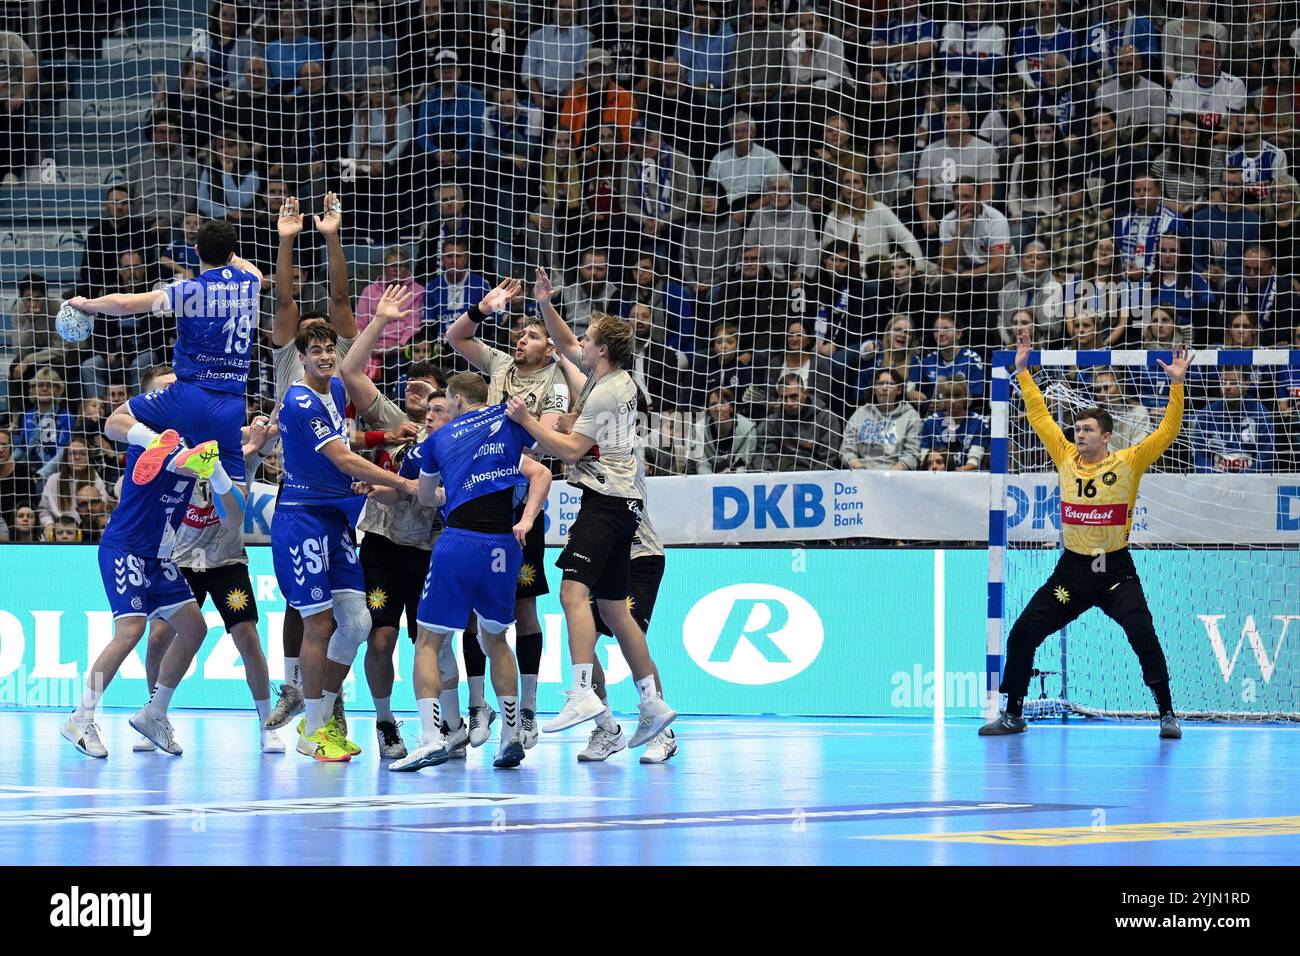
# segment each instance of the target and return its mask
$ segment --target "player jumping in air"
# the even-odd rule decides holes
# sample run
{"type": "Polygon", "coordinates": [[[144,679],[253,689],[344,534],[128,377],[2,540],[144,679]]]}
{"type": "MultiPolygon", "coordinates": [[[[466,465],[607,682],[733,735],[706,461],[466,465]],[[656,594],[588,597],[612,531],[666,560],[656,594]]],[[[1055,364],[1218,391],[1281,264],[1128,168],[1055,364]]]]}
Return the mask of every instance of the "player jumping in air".
{"type": "MultiPolygon", "coordinates": [[[[544,425],[552,425],[569,409],[570,391],[558,366],[551,360],[554,352],[542,321],[530,320],[517,336],[513,357],[477,339],[478,326],[507,305],[521,287],[518,281],[506,281],[461,315],[447,330],[447,342],[472,365],[487,374],[489,381],[488,404],[496,404],[518,395],[544,425]]],[[[535,718],[538,676],[543,650],[542,628],[537,613],[537,598],[550,592],[544,569],[545,547],[545,523],[534,523],[526,542],[516,597],[516,652],[521,681],[522,736],[526,750],[536,743],[538,732],[535,718]]],[[[463,651],[470,690],[470,743],[477,747],[487,739],[494,714],[485,702],[483,687],[486,662],[471,626],[464,631],[463,651]]],[[[543,293],[549,297],[549,283],[543,293]]]]}
{"type": "Polygon", "coordinates": [[[198,278],[178,280],[159,292],[108,295],[92,299],[74,297],[69,304],[86,312],[120,316],[157,311],[175,316],[176,336],[173,364],[178,380],[165,389],[138,396],[114,411],[105,424],[106,437],[145,449],[135,460],[130,477],[135,484],[149,484],[165,465],[175,470],[183,467],[194,449],[181,449],[182,439],[194,447],[201,439],[214,438],[220,450],[220,468],[214,476],[214,491],[223,496],[227,479],[242,485],[246,483],[241,434],[246,415],[245,395],[257,325],[258,295],[263,276],[256,267],[235,255],[236,230],[225,221],[207,221],[198,229],[195,246],[202,266],[198,278]]]}
{"type": "MultiPolygon", "coordinates": [[[[184,576],[201,610],[209,594],[241,659],[257,713],[260,749],[266,753],[284,753],[285,746],[276,733],[261,726],[271,709],[267,662],[260,643],[256,597],[248,571],[248,557],[244,546],[242,521],[222,520],[209,482],[199,479],[175,537],[172,560],[184,576]]],[[[151,694],[147,713],[164,718],[178,684],[187,671],[200,646],[175,639],[175,630],[164,620],[154,620],[150,633],[151,653],[155,641],[166,644],[156,671],[146,659],[151,694]]],[[[250,474],[255,470],[259,452],[267,440],[269,429],[266,418],[261,418],[247,429],[244,451],[250,474]]],[[[148,373],[154,387],[165,387],[176,379],[170,366],[157,366],[148,373]]],[[[154,743],[145,737],[133,748],[138,751],[153,751],[154,743]]]]}
{"type": "MultiPolygon", "coordinates": [[[[637,387],[624,367],[631,359],[633,333],[629,324],[603,314],[594,316],[581,343],[547,298],[539,303],[556,350],[583,368],[590,376],[578,402],[581,410],[568,435],[549,429],[530,413],[522,400],[514,398],[507,405],[510,417],[525,427],[543,451],[566,461],[569,481],[583,489],[582,503],[565,548],[556,564],[562,571],[561,602],[565,612],[574,682],[561,713],[542,730],[555,732],[601,716],[607,708],[594,691],[593,677],[597,634],[589,600],[595,597],[603,620],[612,628],[638,687],[640,719],[629,746],[643,746],[667,728],[677,715],[659,695],[654,666],[642,631],[629,611],[631,548],[643,511],[642,492],[637,488],[635,458],[637,387]]],[[[546,276],[539,270],[539,288],[546,276]]]]}
{"type": "Polygon", "coordinates": [[[419,451],[420,468],[419,495],[425,505],[435,505],[439,480],[445,489],[446,528],[435,546],[419,607],[414,681],[421,726],[421,743],[409,756],[390,765],[391,771],[411,771],[444,763],[451,758],[441,732],[439,655],[450,634],[464,627],[472,611],[477,616],[479,640],[491,666],[491,679],[504,717],[495,768],[516,768],[524,758],[518,702],[518,671],[504,635],[514,621],[515,589],[527,534],[542,510],[552,480],[548,469],[522,453],[534,444],[528,433],[506,417],[502,404],[487,406],[487,383],[475,372],[454,375],[446,388],[453,420],[425,440],[419,451]],[[517,494],[527,488],[522,518],[515,519],[517,494]]]}
{"type": "Polygon", "coordinates": [[[328,324],[307,324],[299,330],[296,341],[304,368],[303,381],[287,389],[279,418],[283,455],[284,484],[272,522],[271,541],[276,578],[288,604],[302,614],[304,633],[300,665],[306,715],[299,727],[298,751],[322,761],[344,761],[361,750],[349,740],[332,710],[358,649],[368,638],[372,624],[366,604],[364,575],[355,550],[353,532],[368,499],[353,491],[353,479],[416,494],[416,486],[350,451],[343,413],[347,402],[342,382],[335,377],[337,332],[328,324]]]}
{"type": "Polygon", "coordinates": [[[1027,367],[1030,347],[1028,332],[1020,333],[1015,366],[1029,422],[1045,446],[1059,473],[1064,551],[1047,582],[1032,597],[1010,631],[1000,691],[1007,696],[1006,709],[978,731],[983,737],[1024,732],[1023,703],[1029,687],[1034,654],[1044,640],[1095,606],[1121,626],[1139,659],[1144,681],[1151,689],[1158,705],[1161,738],[1181,738],[1181,729],[1172,704],[1166,662],[1128,545],[1134,506],[1142,474],[1166,451],[1180,432],[1184,410],[1184,381],[1192,356],[1182,345],[1175,348],[1171,363],[1157,362],[1170,378],[1169,400],[1160,427],[1137,445],[1113,453],[1108,447],[1114,425],[1110,414],[1101,408],[1084,409],[1074,414],[1074,441],[1072,445],[1053,418],[1027,367]]]}
{"type": "MultiPolygon", "coordinates": [[[[181,466],[167,459],[147,483],[123,482],[122,498],[109,521],[98,550],[100,570],[114,619],[114,636],[88,671],[81,703],[61,729],[62,735],[88,757],[106,758],[108,754],[95,723],[95,711],[108,685],[142,637],[148,620],[162,616],[172,625],[178,636],[162,660],[160,683],[166,678],[178,682],[189,661],[175,669],[185,646],[197,647],[207,634],[208,627],[187,582],[171,559],[176,533],[198,478],[210,477],[218,461],[215,441],[199,442],[181,466]]],[[[161,749],[176,756],[182,752],[165,715],[152,712],[148,705],[130,719],[131,726],[161,749]]],[[[242,504],[229,485],[225,488],[226,519],[234,528],[242,523],[242,504]]],[[[134,467],[145,450],[136,444],[127,451],[127,467],[134,467]]],[[[170,460],[181,454],[173,447],[170,460]]]]}

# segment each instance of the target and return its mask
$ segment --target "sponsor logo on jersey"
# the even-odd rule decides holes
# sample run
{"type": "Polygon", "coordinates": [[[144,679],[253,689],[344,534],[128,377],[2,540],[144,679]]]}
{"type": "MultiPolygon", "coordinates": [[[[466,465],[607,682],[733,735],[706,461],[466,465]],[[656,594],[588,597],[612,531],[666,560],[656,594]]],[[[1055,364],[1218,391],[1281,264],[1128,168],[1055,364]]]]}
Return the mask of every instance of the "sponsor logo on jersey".
{"type": "Polygon", "coordinates": [[[535,582],[537,573],[536,569],[530,562],[524,562],[521,566],[517,580],[518,586],[530,586],[535,582]]]}
{"type": "Polygon", "coordinates": [[[237,588],[230,591],[226,596],[226,604],[229,609],[237,612],[245,610],[249,607],[250,597],[246,592],[241,589],[237,588]]]}
{"type": "Polygon", "coordinates": [[[1103,485],[1112,486],[1118,481],[1118,476],[1114,471],[1109,471],[1102,475],[1103,485]]]}
{"type": "Polygon", "coordinates": [[[311,419],[310,426],[317,438],[323,439],[332,434],[332,429],[321,417],[311,419]]]}
{"type": "Polygon", "coordinates": [[[381,610],[387,605],[388,597],[385,591],[381,588],[376,587],[369,592],[367,596],[367,603],[370,610],[381,610]]]}
{"type": "Polygon", "coordinates": [[[1101,505],[1083,505],[1063,501],[1061,505],[1061,517],[1063,525],[1098,527],[1105,526],[1122,526],[1126,524],[1128,515],[1128,503],[1120,503],[1101,505]]]}
{"type": "Polygon", "coordinates": [[[1068,590],[1064,587],[1059,585],[1054,590],[1054,596],[1059,603],[1064,604],[1068,603],[1070,599],[1070,595],[1068,590]]]}

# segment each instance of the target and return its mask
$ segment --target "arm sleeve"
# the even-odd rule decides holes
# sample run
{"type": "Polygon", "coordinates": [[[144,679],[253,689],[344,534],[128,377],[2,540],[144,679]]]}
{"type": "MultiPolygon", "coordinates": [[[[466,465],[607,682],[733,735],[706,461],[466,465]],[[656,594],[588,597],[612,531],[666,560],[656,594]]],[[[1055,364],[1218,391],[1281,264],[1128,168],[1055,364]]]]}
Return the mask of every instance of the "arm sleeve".
{"type": "Polygon", "coordinates": [[[1042,441],[1054,463],[1059,466],[1068,452],[1069,444],[1064,434],[1053,418],[1040,391],[1029,372],[1025,370],[1019,374],[1018,378],[1025,404],[1027,417],[1031,426],[1042,441]]]}
{"type": "Polygon", "coordinates": [[[1141,471],[1145,471],[1163,454],[1178,436],[1182,427],[1184,412],[1184,387],[1182,383],[1175,383],[1170,386],[1169,400],[1162,420],[1158,428],[1130,450],[1130,461],[1141,471]]]}

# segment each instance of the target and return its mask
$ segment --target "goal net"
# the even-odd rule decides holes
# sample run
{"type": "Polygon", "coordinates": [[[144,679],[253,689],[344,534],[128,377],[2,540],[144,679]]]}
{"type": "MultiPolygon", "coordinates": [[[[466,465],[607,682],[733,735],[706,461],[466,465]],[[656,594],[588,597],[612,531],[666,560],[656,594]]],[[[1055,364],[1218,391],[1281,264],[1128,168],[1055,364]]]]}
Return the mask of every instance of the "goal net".
{"type": "MultiPolygon", "coordinates": [[[[646,466],[651,475],[858,469],[988,470],[988,359],[1028,326],[1041,347],[1141,349],[1159,343],[1125,302],[1159,303],[1198,347],[1220,347],[1241,312],[1263,346],[1292,343],[1296,188],[1288,172],[1296,106],[1297,25],[1291,5],[1142,0],[954,4],[908,0],[236,0],[10,0],[0,4],[0,354],[0,423],[24,472],[0,485],[0,515],[15,540],[92,539],[109,512],[124,450],[102,438],[103,418],[140,389],[142,372],[170,356],[175,325],[155,315],[97,322],[89,340],[70,345],[52,331],[61,298],[151,290],[200,268],[191,238],[203,218],[234,223],[241,254],[265,271],[248,412],[273,413],[272,318],[288,294],[305,318],[330,313],[326,246],[311,221],[330,190],[341,196],[348,289],[360,325],[368,324],[386,282],[417,286],[415,315],[386,329],[368,369],[382,390],[399,401],[411,366],[429,360],[449,372],[465,367],[443,338],[449,322],[503,277],[523,278],[526,292],[480,334],[504,350],[536,307],[529,288],[539,266],[555,277],[558,308],[580,333],[596,311],[627,318],[638,332],[630,369],[654,409],[646,466]],[[283,293],[276,291],[277,215],[288,195],[307,213],[283,293]],[[1053,288],[1093,304],[1091,326],[1052,315],[1053,288]],[[43,494],[69,456],[73,473],[43,494]]],[[[274,483],[281,468],[271,453],[256,476],[274,483]]]]}
{"type": "MultiPolygon", "coordinates": [[[[1186,409],[1181,434],[1143,478],[1133,514],[1131,549],[1167,660],[1176,710],[1195,719],[1300,720],[1300,671],[1294,645],[1300,633],[1300,557],[1293,534],[1300,525],[1300,485],[1291,413],[1278,419],[1268,397],[1281,393],[1288,410],[1300,383],[1300,352],[1242,349],[1197,353],[1185,384],[1186,409]]],[[[991,600],[990,655],[1001,655],[1001,637],[1052,571],[1059,556],[1062,507],[1056,470],[1027,420],[1017,381],[1006,369],[1015,354],[1002,351],[995,357],[993,471],[990,583],[991,600]]],[[[1142,682],[1141,670],[1118,625],[1094,607],[1038,648],[1026,716],[1156,717],[1152,696],[1142,682]]],[[[1110,412],[1115,424],[1110,449],[1119,450],[1137,444],[1159,426],[1169,396],[1169,380],[1155,360],[1170,361],[1170,351],[1042,352],[1031,356],[1031,368],[1054,418],[1071,438],[1074,413],[1097,406],[1110,412]]]]}

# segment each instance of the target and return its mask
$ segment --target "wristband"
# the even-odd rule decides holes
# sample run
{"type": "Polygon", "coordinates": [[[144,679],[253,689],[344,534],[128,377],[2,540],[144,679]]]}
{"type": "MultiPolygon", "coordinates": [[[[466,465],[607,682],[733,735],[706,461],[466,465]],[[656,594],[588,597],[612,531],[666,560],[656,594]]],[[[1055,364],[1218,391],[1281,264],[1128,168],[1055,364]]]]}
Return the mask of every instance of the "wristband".
{"type": "Polygon", "coordinates": [[[469,319],[476,324],[482,323],[488,317],[483,314],[476,304],[471,304],[467,309],[466,313],[469,319]]]}
{"type": "Polygon", "coordinates": [[[365,434],[365,444],[367,448],[371,448],[383,446],[387,444],[384,431],[367,431],[365,434]]]}

